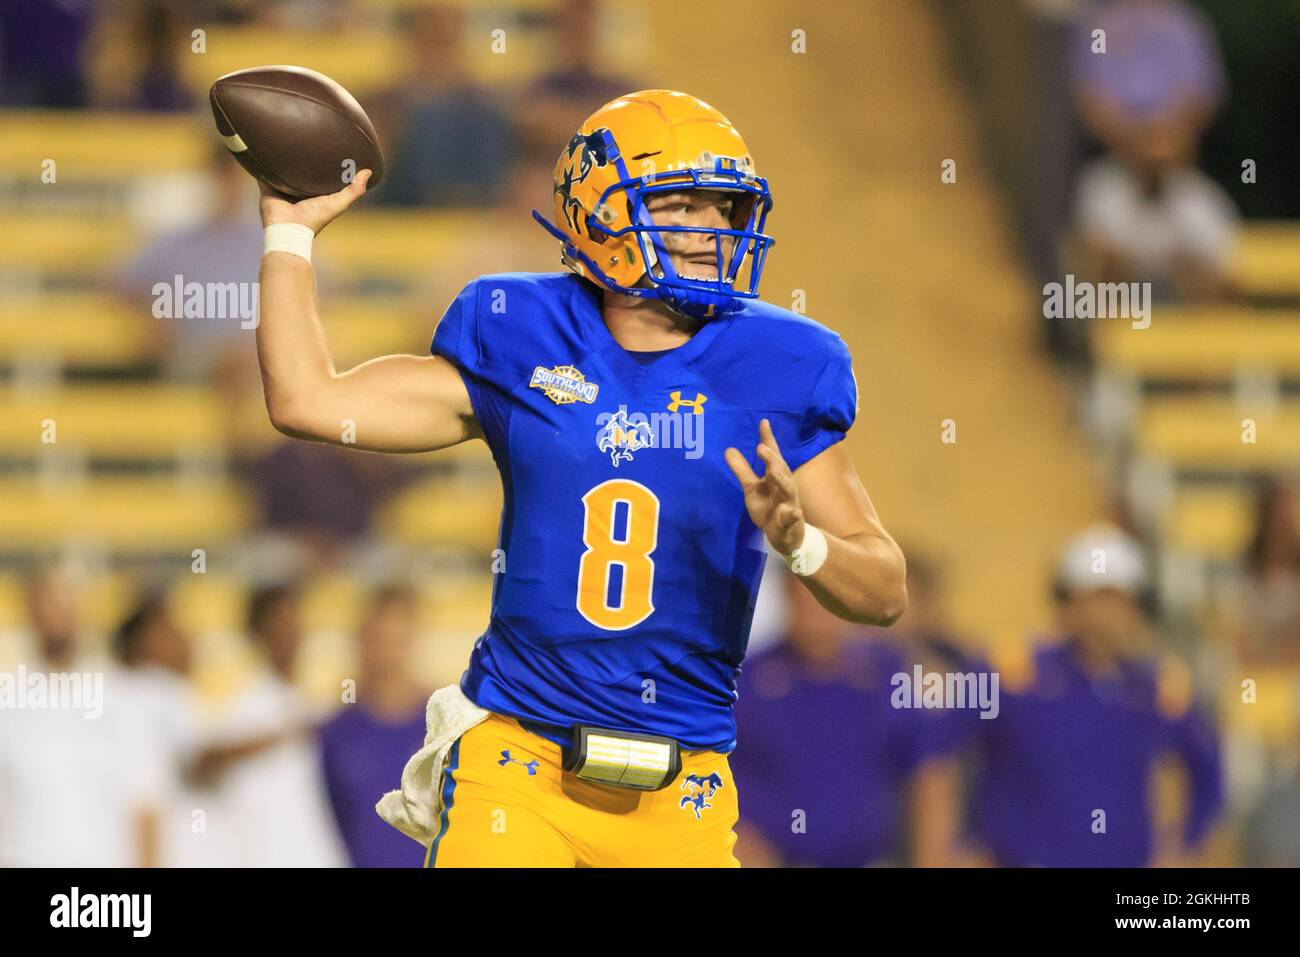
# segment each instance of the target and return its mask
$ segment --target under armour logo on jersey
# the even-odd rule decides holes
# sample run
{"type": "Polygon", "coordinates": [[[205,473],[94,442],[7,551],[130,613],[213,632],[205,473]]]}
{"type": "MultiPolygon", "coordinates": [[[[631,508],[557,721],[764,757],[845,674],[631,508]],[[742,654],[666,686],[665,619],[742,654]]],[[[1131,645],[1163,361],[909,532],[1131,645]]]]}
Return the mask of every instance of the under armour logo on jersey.
{"type": "Polygon", "coordinates": [[[670,393],[670,401],[667,407],[667,411],[672,412],[676,412],[684,406],[691,408],[693,414],[702,414],[703,410],[702,406],[707,399],[705,395],[697,392],[695,400],[686,400],[682,399],[680,390],[675,390],[670,393]]]}
{"type": "Polygon", "coordinates": [[[507,749],[501,751],[502,759],[497,762],[500,766],[505,766],[511,763],[519,764],[525,768],[529,776],[535,776],[539,762],[535,759],[526,762],[520,761],[511,757],[510,751],[507,749]]]}
{"type": "Polygon", "coordinates": [[[701,811],[713,807],[706,799],[713,796],[715,792],[724,786],[723,778],[715,771],[706,776],[694,774],[689,774],[684,777],[680,788],[691,792],[680,799],[678,808],[691,808],[697,820],[701,818],[701,811]]]}

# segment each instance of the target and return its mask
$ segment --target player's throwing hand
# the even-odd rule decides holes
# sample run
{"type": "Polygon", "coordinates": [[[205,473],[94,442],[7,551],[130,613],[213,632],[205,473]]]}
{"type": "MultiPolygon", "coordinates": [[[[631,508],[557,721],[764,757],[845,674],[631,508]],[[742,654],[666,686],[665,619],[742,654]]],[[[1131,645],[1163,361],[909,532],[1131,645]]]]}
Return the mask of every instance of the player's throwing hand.
{"type": "Polygon", "coordinates": [[[723,452],[727,463],[740,482],[748,514],[755,525],[762,530],[773,547],[782,555],[789,555],[803,543],[805,523],[794,476],[781,453],[768,419],[760,420],[760,442],[756,452],[765,465],[765,475],[757,476],[743,455],[733,446],[723,452]]]}
{"type": "Polygon", "coordinates": [[[372,174],[368,168],[359,172],[347,187],[332,194],[312,197],[294,202],[286,198],[264,182],[259,180],[259,187],[261,192],[260,211],[264,227],[282,223],[294,223],[305,225],[317,234],[330,222],[344,211],[366,191],[366,186],[372,174]]]}

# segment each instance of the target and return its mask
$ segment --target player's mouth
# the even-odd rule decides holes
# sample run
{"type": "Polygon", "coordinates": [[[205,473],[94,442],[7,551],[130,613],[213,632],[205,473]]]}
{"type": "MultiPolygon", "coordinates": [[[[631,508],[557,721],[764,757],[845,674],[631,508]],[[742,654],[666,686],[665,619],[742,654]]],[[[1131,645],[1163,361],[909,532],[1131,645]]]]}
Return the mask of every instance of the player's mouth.
{"type": "Polygon", "coordinates": [[[699,280],[716,280],[718,273],[716,256],[689,258],[684,260],[682,267],[678,269],[679,276],[684,279],[699,280]]]}

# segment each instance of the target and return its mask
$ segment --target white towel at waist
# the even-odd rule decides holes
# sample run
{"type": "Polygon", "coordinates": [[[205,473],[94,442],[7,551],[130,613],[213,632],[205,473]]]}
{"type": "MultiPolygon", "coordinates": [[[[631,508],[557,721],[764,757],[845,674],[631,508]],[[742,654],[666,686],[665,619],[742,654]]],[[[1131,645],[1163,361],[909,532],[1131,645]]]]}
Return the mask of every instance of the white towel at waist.
{"type": "Polygon", "coordinates": [[[435,691],[429,699],[426,710],[426,734],[424,746],[409,759],[403,771],[400,790],[387,792],[374,808],[383,820],[426,847],[437,837],[442,809],[441,785],[444,766],[452,744],[464,733],[488,717],[490,713],[471,702],[455,684],[435,691]]]}

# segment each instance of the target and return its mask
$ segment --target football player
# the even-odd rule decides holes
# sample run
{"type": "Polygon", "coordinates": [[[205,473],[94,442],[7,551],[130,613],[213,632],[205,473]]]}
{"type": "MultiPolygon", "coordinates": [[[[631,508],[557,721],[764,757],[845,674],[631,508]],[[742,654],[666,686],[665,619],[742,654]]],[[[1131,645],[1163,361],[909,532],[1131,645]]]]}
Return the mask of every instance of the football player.
{"type": "Polygon", "coordinates": [[[837,334],[807,318],[757,300],[759,280],[772,239],[762,231],[773,200],[740,134],[719,111],[680,91],[650,90],[619,97],[593,113],[564,149],[554,171],[554,222],[533,214],[561,242],[564,273],[486,275],[470,282],[451,303],[434,333],[430,356],[387,355],[342,373],[335,371],[314,305],[310,239],[364,193],[367,171],[339,193],[290,203],[265,191],[260,208],[267,228],[257,340],[268,412],[280,432],[338,444],[350,419],[359,449],[418,453],[480,438],[490,447],[505,487],[500,536],[506,570],[495,581],[490,618],[458,687],[479,717],[438,756],[434,831],[418,831],[435,866],[733,866],[737,795],[725,755],[736,746],[732,705],[765,558],[764,536],[824,607],[851,621],[890,625],[906,608],[904,558],[880,521],[841,441],[854,421],[857,399],[849,352],[837,334]]]}

